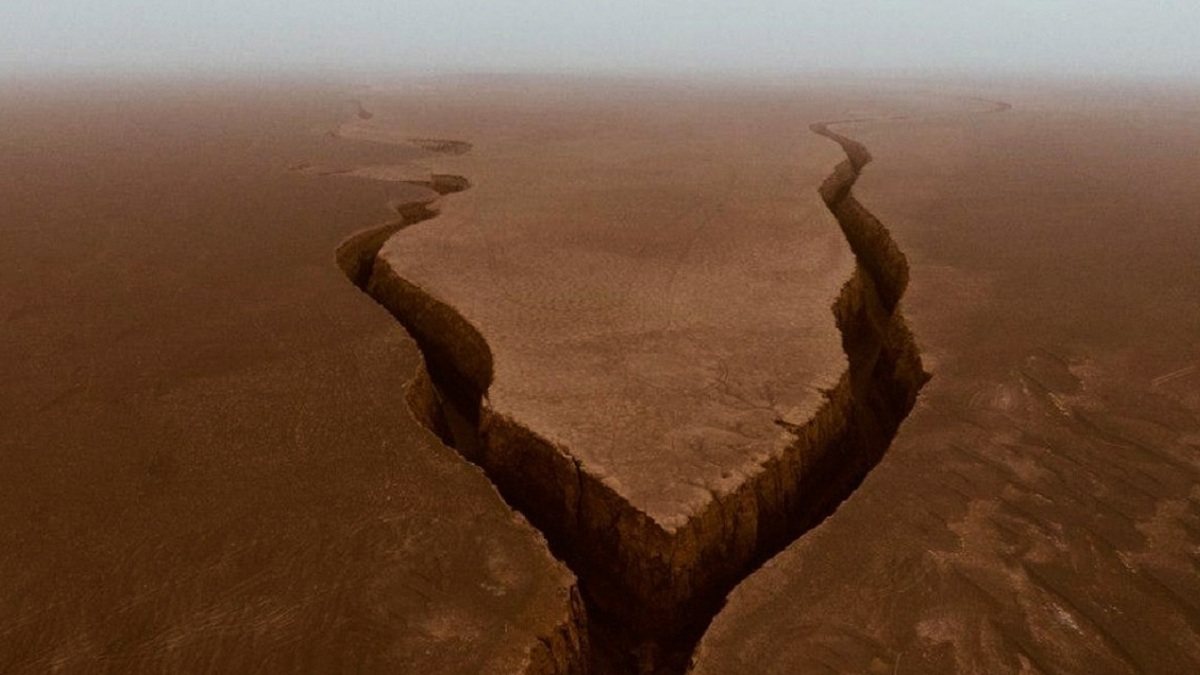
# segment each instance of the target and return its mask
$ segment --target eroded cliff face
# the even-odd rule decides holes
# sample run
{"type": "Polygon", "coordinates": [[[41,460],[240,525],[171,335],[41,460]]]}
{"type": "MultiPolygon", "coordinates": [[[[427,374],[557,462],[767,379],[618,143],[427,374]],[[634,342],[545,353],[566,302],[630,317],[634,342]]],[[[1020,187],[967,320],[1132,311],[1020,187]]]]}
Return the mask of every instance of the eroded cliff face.
{"type": "MultiPolygon", "coordinates": [[[[821,197],[837,219],[858,263],[832,308],[849,366],[816,413],[803,425],[776,420],[792,440],[766,459],[734,489],[712,495],[710,503],[681,526],[669,530],[630,504],[570,454],[519,421],[490,409],[487,396],[493,373],[492,355],[485,338],[456,309],[400,275],[377,254],[386,240],[402,228],[438,215],[436,197],[399,206],[401,221],[353,235],[339,247],[337,259],[348,278],[391,312],[421,346],[427,367],[409,385],[408,400],[414,417],[484,470],[507,501],[545,534],[552,551],[566,562],[580,579],[588,619],[581,603],[557,635],[548,636],[530,672],[569,672],[589,668],[605,671],[681,672],[692,648],[731,588],[775,553],[833,512],[882,456],[926,378],[915,343],[897,307],[908,280],[907,262],[880,222],[852,197],[851,189],[870,157],[863,146],[818,124],[812,130],[840,144],[847,155],[820,188],[821,197]]],[[[435,176],[427,184],[435,193],[448,194],[470,187],[465,177],[435,176]]]]}
{"type": "MultiPolygon", "coordinates": [[[[474,463],[481,465],[477,430],[481,397],[492,377],[491,353],[481,335],[458,313],[417,286],[399,277],[386,265],[376,264],[379,250],[390,237],[402,229],[437,216],[440,196],[469,188],[469,182],[460,176],[434,175],[427,181],[408,181],[431,189],[428,197],[395,206],[400,220],[360,231],[343,240],[336,251],[336,262],[350,281],[389,311],[417,341],[424,359],[414,378],[406,385],[406,401],[413,418],[474,463]]],[[[567,611],[555,629],[540,637],[537,646],[528,654],[525,671],[531,675],[573,674],[587,672],[589,648],[586,609],[577,588],[572,588],[566,605],[567,611]]]]}

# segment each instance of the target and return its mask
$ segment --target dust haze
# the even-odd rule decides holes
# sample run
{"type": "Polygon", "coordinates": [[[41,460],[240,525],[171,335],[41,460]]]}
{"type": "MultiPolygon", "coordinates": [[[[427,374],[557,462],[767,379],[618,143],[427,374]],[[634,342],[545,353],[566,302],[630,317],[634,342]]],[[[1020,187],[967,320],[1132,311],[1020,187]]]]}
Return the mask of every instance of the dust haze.
{"type": "Polygon", "coordinates": [[[1200,69],[1200,45],[1193,36],[1200,23],[1200,5],[1183,0],[1142,3],[1120,0],[1071,0],[964,3],[947,0],[757,2],[748,4],[619,0],[608,2],[563,3],[538,0],[518,4],[486,1],[404,2],[249,1],[120,0],[105,3],[15,0],[0,7],[0,74],[23,75],[40,73],[98,75],[187,71],[266,74],[334,70],[427,72],[577,72],[752,75],[847,71],[1083,75],[1093,78],[1127,77],[1186,78],[1200,69]]]}

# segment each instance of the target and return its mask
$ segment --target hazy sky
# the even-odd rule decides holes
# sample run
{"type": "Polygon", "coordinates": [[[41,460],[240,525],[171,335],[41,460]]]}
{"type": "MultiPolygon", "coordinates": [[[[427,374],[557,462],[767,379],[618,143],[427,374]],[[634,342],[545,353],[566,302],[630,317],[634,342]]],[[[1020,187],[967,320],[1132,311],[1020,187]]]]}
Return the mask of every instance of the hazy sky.
{"type": "Polygon", "coordinates": [[[1186,76],[1200,73],[1200,0],[754,0],[717,2],[704,0],[515,1],[453,0],[0,0],[0,74],[55,70],[94,72],[195,69],[206,71],[301,69],[319,67],[431,69],[491,71],[559,71],[772,72],[858,69],[1039,71],[1065,74],[1186,76]]]}

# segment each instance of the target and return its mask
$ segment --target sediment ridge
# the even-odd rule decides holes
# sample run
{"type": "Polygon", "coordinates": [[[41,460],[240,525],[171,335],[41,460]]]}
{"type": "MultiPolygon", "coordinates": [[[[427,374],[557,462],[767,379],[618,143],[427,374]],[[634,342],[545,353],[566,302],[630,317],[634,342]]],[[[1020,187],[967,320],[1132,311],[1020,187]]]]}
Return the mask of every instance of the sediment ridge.
{"type": "MultiPolygon", "coordinates": [[[[851,189],[871,157],[864,146],[817,123],[810,130],[839,143],[847,157],[820,186],[820,196],[836,218],[857,260],[856,268],[832,307],[849,365],[815,416],[803,425],[778,422],[794,439],[767,459],[733,491],[712,494],[712,500],[682,526],[669,530],[624,500],[569,453],[520,423],[489,408],[486,395],[492,380],[492,354],[484,337],[454,308],[402,277],[378,258],[379,249],[397,230],[437,216],[437,197],[397,206],[402,220],[354,234],[338,246],[337,261],[349,279],[392,313],[418,342],[426,366],[409,385],[407,400],[414,416],[467,459],[481,466],[506,500],[544,534],[553,553],[565,561],[579,579],[586,610],[579,606],[553,636],[547,636],[532,672],[683,672],[693,647],[733,586],[837,508],[882,456],[928,376],[898,306],[908,281],[907,261],[882,224],[853,197],[851,189]]],[[[462,177],[434,176],[425,185],[441,196],[469,188],[462,177]]]]}

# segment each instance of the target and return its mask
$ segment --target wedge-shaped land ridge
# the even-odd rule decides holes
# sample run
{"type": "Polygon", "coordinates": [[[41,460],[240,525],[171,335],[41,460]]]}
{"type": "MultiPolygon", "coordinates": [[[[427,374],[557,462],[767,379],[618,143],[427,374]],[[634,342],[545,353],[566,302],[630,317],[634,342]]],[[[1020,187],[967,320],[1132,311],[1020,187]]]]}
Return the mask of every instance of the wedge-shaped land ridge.
{"type": "MultiPolygon", "coordinates": [[[[834,216],[856,260],[832,303],[832,322],[838,329],[846,366],[805,418],[771,420],[785,440],[722,488],[709,491],[710,500],[684,518],[664,522],[640,508],[566,444],[549,439],[533,424],[495,408],[489,395],[498,366],[485,332],[435,291],[406,276],[395,252],[408,242],[392,234],[447,210],[450,220],[465,218],[451,198],[403,205],[403,221],[350,237],[337,254],[348,277],[391,311],[421,345],[428,369],[410,385],[409,402],[417,417],[470,460],[482,466],[507,500],[543,532],[553,548],[579,575],[595,623],[621,626],[624,641],[644,642],[681,668],[687,652],[668,653],[694,642],[727,593],[739,580],[837,507],[880,458],[927,376],[897,305],[907,283],[907,263],[881,223],[851,196],[851,188],[870,158],[863,146],[816,123],[811,130],[836,142],[847,156],[819,186],[820,201],[834,216]]],[[[429,183],[443,182],[443,195],[469,189],[469,179],[442,175],[429,183]]]]}

